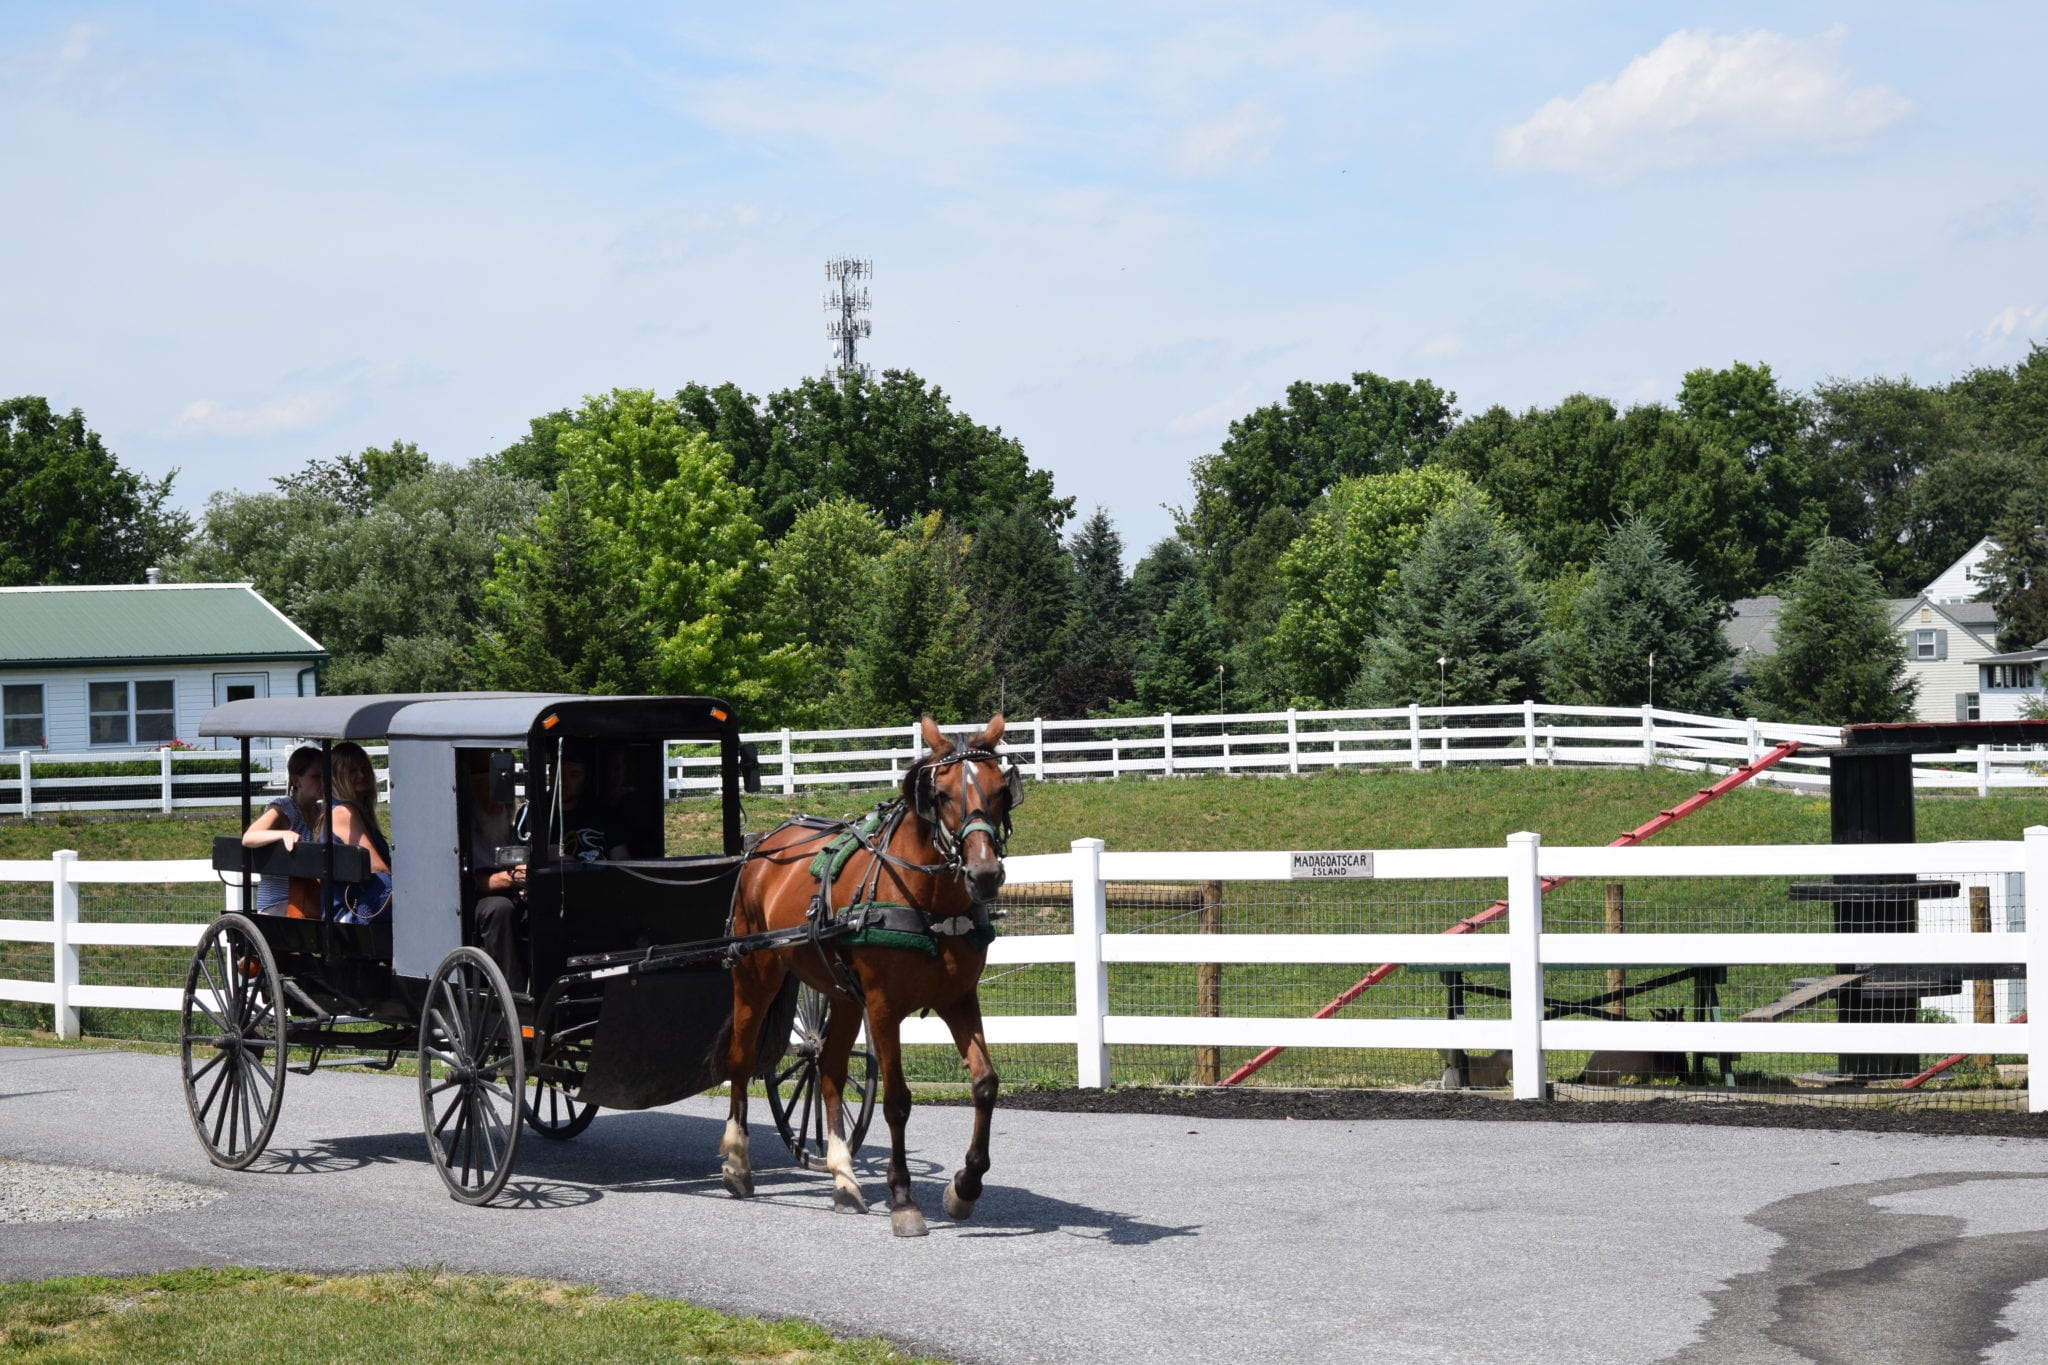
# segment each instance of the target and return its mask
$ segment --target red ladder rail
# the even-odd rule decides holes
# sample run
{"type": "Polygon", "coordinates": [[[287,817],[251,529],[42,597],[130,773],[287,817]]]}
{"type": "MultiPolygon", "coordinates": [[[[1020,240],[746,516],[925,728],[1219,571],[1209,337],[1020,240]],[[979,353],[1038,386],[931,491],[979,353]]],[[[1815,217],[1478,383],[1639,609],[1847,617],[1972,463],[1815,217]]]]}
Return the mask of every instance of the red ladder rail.
{"type": "MultiPolygon", "coordinates": [[[[1800,741],[1785,741],[1751,763],[1737,769],[1719,781],[1612,841],[1608,847],[1628,847],[1651,837],[1740,786],[1797,751],[1802,746],[1800,741]]],[[[1328,1018],[1358,998],[1365,991],[1393,974],[1403,964],[1389,963],[1379,965],[1311,1017],[1318,1019],[1328,1018]]],[[[1465,934],[1504,915],[1509,903],[1503,898],[1485,910],[1460,921],[1443,931],[1447,935],[1465,934]]],[[[1287,1050],[1280,1046],[1262,1051],[1222,1081],[1222,1085],[1235,1085],[1255,1073],[1287,1050]]],[[[1544,878],[1540,884],[1544,893],[1569,882],[1571,878],[1544,878]]]]}
{"type": "MultiPolygon", "coordinates": [[[[1947,1057],[1917,1075],[1902,1083],[1900,1088],[1904,1090],[1916,1089],[1930,1079],[1954,1067],[1971,1054],[1959,1053],[1947,1057]]],[[[2013,1016],[2011,1023],[2023,1023],[2027,1021],[2027,1012],[2023,1011],[2013,1016]]]]}

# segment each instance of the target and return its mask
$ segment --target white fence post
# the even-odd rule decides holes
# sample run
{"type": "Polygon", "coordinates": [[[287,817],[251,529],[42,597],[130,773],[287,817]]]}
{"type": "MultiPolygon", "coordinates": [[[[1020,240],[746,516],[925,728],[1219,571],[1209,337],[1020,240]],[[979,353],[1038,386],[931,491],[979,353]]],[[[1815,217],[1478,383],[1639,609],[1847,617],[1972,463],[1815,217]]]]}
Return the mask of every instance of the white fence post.
{"type": "Polygon", "coordinates": [[[58,850],[52,857],[53,978],[55,995],[53,1011],[55,1029],[60,1039],[75,1040],[81,1034],[78,1013],[71,1003],[72,992],[78,983],[79,965],[77,950],[69,940],[78,917],[79,899],[78,884],[71,879],[71,871],[79,856],[75,850],[58,850]]]}
{"type": "Polygon", "coordinates": [[[1977,778],[1978,794],[1979,798],[1988,798],[1991,786],[1991,749],[1989,744],[1978,746],[1977,778]]]}
{"type": "Polygon", "coordinates": [[[1651,704],[1646,702],[1642,708],[1643,744],[1643,765],[1645,769],[1654,768],[1656,748],[1654,721],[1651,704]]]}
{"type": "Polygon", "coordinates": [[[1121,737],[1118,733],[1112,732],[1111,737],[1111,759],[1110,774],[1112,778],[1122,777],[1121,737]]]}
{"type": "Polygon", "coordinates": [[[1288,758],[1290,775],[1298,775],[1300,770],[1299,761],[1297,713],[1296,708],[1290,706],[1287,713],[1288,758]]]}
{"type": "Polygon", "coordinates": [[[1748,760],[1752,765],[1762,757],[1763,743],[1759,718],[1747,717],[1748,735],[1748,760]]]}
{"type": "Polygon", "coordinates": [[[1508,933],[1511,1044],[1514,1099],[1547,1099],[1542,1040],[1544,986],[1540,950],[1542,926],[1542,894],[1538,862],[1541,838],[1538,833],[1522,832],[1509,834],[1508,933]]]}
{"type": "Polygon", "coordinates": [[[168,746],[160,750],[161,810],[163,814],[173,813],[174,804],[173,795],[173,752],[168,746]]]}
{"type": "Polygon", "coordinates": [[[1531,698],[1523,703],[1524,713],[1525,766],[1536,766],[1536,748],[1535,703],[1531,698]]]}
{"type": "Polygon", "coordinates": [[[32,815],[33,809],[31,794],[32,768],[32,756],[30,751],[24,750],[19,752],[20,800],[20,814],[25,819],[32,815]]]}
{"type": "Polygon", "coordinates": [[[1044,735],[1044,720],[1040,717],[1034,717],[1032,724],[1034,733],[1033,746],[1034,778],[1041,782],[1045,780],[1044,735]]]}
{"type": "Polygon", "coordinates": [[[1420,709],[1419,703],[1411,703],[1409,708],[1411,763],[1411,767],[1415,772],[1422,769],[1421,746],[1420,709]]]}
{"type": "Polygon", "coordinates": [[[780,731],[782,792],[786,796],[794,795],[796,789],[792,731],[788,728],[784,728],[780,731]]]}
{"type": "MultiPolygon", "coordinates": [[[[2048,827],[2034,826],[2024,830],[2024,890],[2029,980],[2048,978],[2048,930],[2048,827]]],[[[2038,1019],[2030,1012],[2027,1026],[2028,1102],[2031,1113],[2048,1112],[2048,1009],[2043,1009],[2038,1019]],[[2036,1081],[2032,1075],[2036,1066],[2044,1069],[2043,1079],[2036,1081]]]]}
{"type": "Polygon", "coordinates": [[[1075,971],[1075,1004],[1077,1028],[1077,1086],[1088,1090],[1107,1087],[1110,1074],[1108,1051],[1104,1038],[1104,1019],[1108,1012],[1106,972],[1102,954],[1102,937],[1106,928],[1106,889],[1101,879],[1100,860],[1105,841],[1095,838],[1084,838],[1071,842],[1074,864],[1071,884],[1073,903],[1073,932],[1076,946],[1075,971]]]}
{"type": "Polygon", "coordinates": [[[1165,776],[1170,777],[1174,776],[1173,727],[1173,715],[1169,712],[1164,714],[1162,722],[1164,757],[1163,771],[1165,776]]]}

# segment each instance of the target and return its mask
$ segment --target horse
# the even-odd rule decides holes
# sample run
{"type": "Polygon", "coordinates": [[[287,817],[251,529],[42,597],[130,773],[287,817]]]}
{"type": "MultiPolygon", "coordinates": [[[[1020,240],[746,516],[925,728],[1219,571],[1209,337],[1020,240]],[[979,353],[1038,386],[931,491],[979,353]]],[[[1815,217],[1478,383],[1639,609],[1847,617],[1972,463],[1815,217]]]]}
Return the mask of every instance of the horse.
{"type": "Polygon", "coordinates": [[[926,1223],[912,1193],[904,1141],[912,1097],[903,1070],[899,1025],[906,1016],[928,1008],[945,1022],[970,1072],[974,1122],[967,1154],[943,1192],[944,1211],[957,1222],[972,1217],[989,1165],[988,1143],[999,1081],[987,1047],[978,995],[991,931],[987,911],[1004,881],[1002,858],[1013,808],[1022,796],[1021,774],[994,752],[1005,726],[998,713],[980,733],[955,746],[926,715],[920,726],[927,753],[907,770],[898,796],[878,809],[870,829],[799,817],[763,835],[738,874],[730,934],[741,935],[810,924],[821,927],[849,911],[896,917],[885,934],[840,941],[824,939],[746,954],[733,965],[733,1022],[727,1057],[731,1102],[720,1148],[723,1187],[737,1199],[752,1195],[747,1126],[748,1082],[755,1072],[763,1025],[791,973],[832,1002],[819,1066],[836,1211],[865,1214],[868,1206],[853,1169],[840,1109],[850,1054],[865,1017],[870,1045],[883,1075],[883,1111],[890,1133],[888,1180],[892,1231],[902,1237],[926,1235],[926,1223]],[[907,930],[914,946],[880,946],[875,940],[907,930]]]}

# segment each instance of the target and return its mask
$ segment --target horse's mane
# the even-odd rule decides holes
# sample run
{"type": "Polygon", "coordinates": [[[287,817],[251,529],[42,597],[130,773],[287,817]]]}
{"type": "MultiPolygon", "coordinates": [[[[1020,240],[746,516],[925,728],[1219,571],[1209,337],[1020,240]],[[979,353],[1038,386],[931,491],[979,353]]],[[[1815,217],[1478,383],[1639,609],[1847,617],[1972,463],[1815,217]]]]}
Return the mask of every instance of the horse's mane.
{"type": "Polygon", "coordinates": [[[938,755],[929,752],[913,762],[905,773],[900,785],[899,795],[906,808],[922,822],[924,818],[916,798],[916,784],[922,773],[932,766],[938,755]]]}

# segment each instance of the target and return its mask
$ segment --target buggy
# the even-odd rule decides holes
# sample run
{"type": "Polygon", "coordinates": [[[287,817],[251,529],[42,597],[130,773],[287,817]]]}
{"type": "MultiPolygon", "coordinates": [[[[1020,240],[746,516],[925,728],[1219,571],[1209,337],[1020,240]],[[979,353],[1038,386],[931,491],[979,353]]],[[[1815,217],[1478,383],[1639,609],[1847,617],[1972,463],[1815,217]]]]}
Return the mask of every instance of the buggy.
{"type": "MultiPolygon", "coordinates": [[[[215,840],[213,866],[240,882],[242,905],[205,929],[186,976],[180,1030],[183,1085],[195,1132],[215,1165],[245,1169],[266,1149],[280,1113],[286,1077],[337,1065],[389,1070],[412,1057],[430,1156],[452,1197],[484,1204],[500,1193],[516,1162],[522,1128],[558,1141],[583,1133],[600,1108],[644,1110],[726,1082],[734,961],[750,952],[832,935],[830,925],[732,937],[729,904],[746,852],[742,813],[743,750],[732,708],[712,697],[600,698],[538,694],[471,693],[236,700],[209,711],[199,733],[240,740],[243,826],[254,814],[253,742],[286,736],[319,742],[388,740],[391,891],[380,905],[365,849],[316,839],[247,847],[234,835],[215,840]],[[718,812],[696,848],[666,807],[668,765],[676,743],[718,759],[718,812]],[[495,958],[479,936],[481,889],[497,869],[516,869],[523,894],[495,958]],[[349,909],[302,918],[254,911],[255,876],[283,876],[317,883],[319,906],[349,909]],[[603,810],[604,847],[580,846],[563,823],[579,800],[603,810]],[[522,816],[509,836],[490,819],[501,806],[522,816]]],[[[799,1160],[815,1161],[825,1122],[817,1076],[825,1007],[790,984],[762,1026],[762,1078],[778,1130],[799,1160]]],[[[876,1062],[863,1046],[849,1078],[850,1142],[857,1147],[872,1115],[876,1062]]]]}

